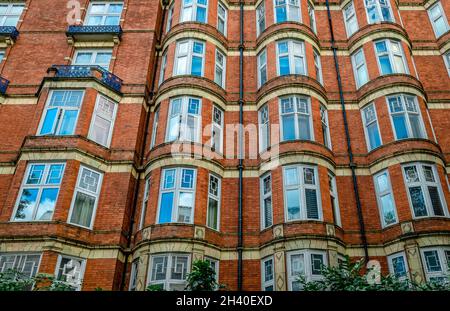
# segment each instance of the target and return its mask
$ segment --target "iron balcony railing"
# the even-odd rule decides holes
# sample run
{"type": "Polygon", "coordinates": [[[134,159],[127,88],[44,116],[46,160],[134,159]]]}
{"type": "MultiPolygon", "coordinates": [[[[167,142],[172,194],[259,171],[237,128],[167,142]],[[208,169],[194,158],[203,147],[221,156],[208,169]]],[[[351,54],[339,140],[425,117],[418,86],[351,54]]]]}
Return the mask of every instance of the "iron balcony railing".
{"type": "Polygon", "coordinates": [[[19,34],[19,32],[15,26],[0,26],[0,37],[9,37],[13,40],[15,41],[17,38],[19,34]]]}
{"type": "Polygon", "coordinates": [[[107,34],[116,35],[120,37],[122,33],[122,29],[120,25],[85,25],[87,26],[79,25],[72,25],[68,27],[67,34],[69,36],[79,35],[98,34],[107,34]]]}
{"type": "Polygon", "coordinates": [[[108,87],[118,92],[120,92],[123,81],[118,77],[110,72],[99,66],[95,65],[54,65],[49,68],[49,72],[54,71],[55,72],[54,77],[59,78],[95,78],[100,80],[104,84],[108,87]]]}

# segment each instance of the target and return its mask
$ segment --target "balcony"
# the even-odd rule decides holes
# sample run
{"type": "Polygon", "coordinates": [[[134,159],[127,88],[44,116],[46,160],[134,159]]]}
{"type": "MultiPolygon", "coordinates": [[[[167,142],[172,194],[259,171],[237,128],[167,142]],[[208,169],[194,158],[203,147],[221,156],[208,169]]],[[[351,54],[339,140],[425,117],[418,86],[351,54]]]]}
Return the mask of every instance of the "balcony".
{"type": "Polygon", "coordinates": [[[12,26],[0,26],[0,41],[5,41],[9,44],[10,44],[16,40],[19,34],[19,32],[16,27],[12,26]]]}
{"type": "Polygon", "coordinates": [[[122,84],[122,80],[115,75],[106,70],[99,66],[93,65],[88,66],[74,65],[54,65],[47,70],[48,74],[52,72],[55,74],[51,77],[58,79],[94,79],[98,81],[105,86],[114,91],[120,93],[122,84]]]}
{"type": "Polygon", "coordinates": [[[0,77],[0,95],[5,95],[9,84],[9,80],[8,80],[4,78],[0,77]]]}
{"type": "Polygon", "coordinates": [[[117,43],[120,39],[123,31],[120,25],[89,25],[85,26],[81,25],[70,25],[66,33],[69,40],[74,41],[106,41],[111,40],[117,43]]]}

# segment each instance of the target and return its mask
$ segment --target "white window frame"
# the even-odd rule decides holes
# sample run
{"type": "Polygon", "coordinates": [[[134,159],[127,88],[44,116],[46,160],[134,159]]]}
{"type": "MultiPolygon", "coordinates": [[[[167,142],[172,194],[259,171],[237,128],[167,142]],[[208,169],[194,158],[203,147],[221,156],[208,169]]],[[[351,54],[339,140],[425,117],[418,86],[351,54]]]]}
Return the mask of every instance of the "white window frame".
{"type": "Polygon", "coordinates": [[[222,178],[215,174],[210,173],[208,179],[208,190],[207,213],[207,217],[206,226],[211,229],[216,231],[220,231],[220,225],[221,197],[221,192],[222,178]],[[208,222],[209,222],[209,200],[211,199],[217,201],[217,228],[212,227],[208,222]],[[214,178],[217,180],[217,185],[218,189],[217,191],[217,195],[213,194],[211,191],[211,179],[214,178]]]}
{"type": "Polygon", "coordinates": [[[36,136],[67,136],[74,135],[77,129],[78,121],[83,104],[85,94],[85,90],[71,89],[53,89],[55,90],[50,90],[49,95],[46,102],[45,107],[41,115],[41,117],[36,136]],[[72,106],[55,106],[49,107],[52,100],[54,93],[59,91],[65,92],[65,96],[73,91],[82,91],[80,102],[78,107],[72,106]],[[73,133],[69,135],[70,134],[60,134],[61,127],[63,118],[66,111],[72,111],[77,110],[78,111],[76,120],[74,122],[74,126],[73,133]],[[40,134],[41,131],[44,124],[45,118],[47,114],[48,110],[57,108],[57,112],[56,119],[53,124],[52,133],[44,134],[40,134]]]}
{"type": "Polygon", "coordinates": [[[281,23],[283,23],[277,21],[276,11],[276,7],[280,6],[285,6],[286,8],[286,21],[283,22],[295,22],[302,23],[302,19],[301,2],[300,0],[273,0],[273,8],[274,20],[274,24],[281,23]],[[294,20],[290,18],[291,12],[291,11],[295,10],[298,10],[298,14],[299,20],[294,20]],[[277,1],[284,1],[284,4],[278,4],[277,6],[277,1]]]}
{"type": "Polygon", "coordinates": [[[12,26],[17,27],[17,23],[21,21],[20,18],[22,15],[25,7],[25,3],[23,2],[15,2],[11,3],[7,2],[0,2],[1,7],[2,6],[6,6],[7,8],[5,13],[1,15],[0,16],[0,26],[5,26],[6,19],[9,17],[17,17],[18,20],[16,24],[12,26]],[[11,11],[13,7],[22,7],[21,13],[19,14],[12,14],[11,11]]]}
{"type": "Polygon", "coordinates": [[[152,149],[155,145],[156,141],[156,137],[159,123],[159,118],[160,106],[159,106],[155,109],[154,114],[154,116],[152,128],[152,134],[151,138],[150,149],[152,149]]]}
{"type": "Polygon", "coordinates": [[[411,139],[420,138],[424,139],[428,139],[428,136],[425,127],[417,97],[415,95],[403,94],[395,94],[387,96],[386,97],[388,111],[395,140],[411,139]],[[396,114],[404,114],[407,132],[408,137],[406,138],[398,139],[394,123],[393,116],[396,114]],[[414,114],[418,115],[420,128],[422,137],[414,137],[413,132],[409,118],[409,114],[414,114]],[[401,104],[404,111],[392,113],[390,106],[389,99],[395,97],[400,98],[401,104]],[[414,98],[414,102],[417,112],[412,112],[407,110],[405,97],[408,97],[414,98]]]}
{"type": "Polygon", "coordinates": [[[265,1],[261,1],[256,8],[256,21],[257,37],[263,32],[265,31],[266,27],[265,5],[265,1]],[[263,21],[264,23],[264,29],[261,29],[260,26],[260,21],[263,21]]]}
{"type": "Polygon", "coordinates": [[[175,0],[169,7],[167,15],[166,32],[165,30],[166,35],[171,29],[173,25],[173,18],[174,8],[175,0]]]}
{"type": "Polygon", "coordinates": [[[212,114],[212,126],[211,130],[212,130],[211,144],[215,151],[219,153],[223,153],[223,147],[224,125],[224,111],[219,106],[215,105],[213,105],[212,114]],[[218,132],[219,138],[219,146],[217,147],[215,143],[214,137],[218,132]],[[220,124],[216,122],[215,115],[216,112],[220,114],[220,124]]]}
{"type": "Polygon", "coordinates": [[[151,177],[147,177],[145,181],[144,189],[143,200],[142,205],[140,218],[139,225],[139,230],[143,229],[147,212],[149,198],[150,186],[151,177]]]}
{"type": "Polygon", "coordinates": [[[406,57],[403,49],[402,42],[400,41],[389,39],[378,40],[374,41],[374,49],[377,61],[380,76],[389,75],[382,72],[382,68],[380,60],[380,56],[388,55],[390,64],[393,72],[389,74],[410,74],[410,73],[406,57]],[[387,51],[380,54],[378,53],[376,44],[380,42],[385,42],[386,47],[387,51]],[[395,56],[401,57],[403,65],[404,73],[399,70],[395,61],[395,56]],[[398,44],[400,51],[395,53],[390,45],[398,44]]]}
{"type": "Polygon", "coordinates": [[[262,152],[266,151],[271,145],[271,137],[270,117],[269,106],[266,102],[266,104],[262,105],[258,112],[259,134],[259,151],[262,152]],[[264,132],[265,134],[266,141],[265,142],[264,136],[264,132]],[[263,111],[266,111],[267,115],[262,115],[266,112],[263,111]],[[266,120],[263,122],[264,117],[266,120]]]}
{"type": "Polygon", "coordinates": [[[171,279],[171,270],[172,262],[175,257],[187,257],[187,262],[186,277],[190,273],[191,267],[191,253],[158,253],[152,254],[149,258],[149,266],[147,276],[147,286],[152,285],[162,284],[165,290],[169,290],[171,284],[178,285],[186,285],[186,279],[182,280],[176,279],[171,279]],[[155,257],[166,257],[167,263],[167,267],[165,273],[167,277],[163,280],[156,280],[152,281],[151,276],[152,278],[153,262],[155,257]]]}
{"type": "Polygon", "coordinates": [[[13,268],[5,268],[5,261],[0,268],[0,273],[8,271],[9,269],[16,270],[24,274],[24,269],[26,263],[32,262],[33,264],[30,275],[26,275],[26,277],[31,278],[37,275],[39,271],[40,264],[42,259],[42,253],[32,252],[0,252],[0,263],[2,257],[10,256],[14,257],[13,268]],[[37,263],[27,260],[29,256],[39,256],[37,263]]]}
{"type": "Polygon", "coordinates": [[[443,58],[444,56],[444,62],[446,66],[449,77],[450,77],[450,50],[445,53],[444,52],[443,58]]]}
{"type": "Polygon", "coordinates": [[[218,31],[224,35],[226,38],[227,34],[227,26],[228,14],[228,10],[224,3],[220,1],[218,1],[218,5],[217,16],[218,20],[217,21],[217,27],[218,31]],[[219,28],[220,21],[222,21],[224,25],[224,30],[222,33],[219,28]],[[222,7],[224,11],[225,16],[220,16],[219,12],[219,7],[222,7]]]}
{"type": "Polygon", "coordinates": [[[440,1],[437,1],[436,3],[428,8],[427,11],[430,21],[431,24],[435,34],[436,38],[440,38],[443,35],[448,32],[450,28],[448,22],[445,12],[440,1]],[[436,27],[435,22],[440,18],[442,18],[446,27],[445,31],[441,33],[438,33],[438,29],[436,27]],[[440,16],[433,20],[431,13],[431,11],[436,8],[439,8],[440,12],[440,16]]]}
{"type": "Polygon", "coordinates": [[[311,98],[301,95],[289,95],[285,96],[279,97],[279,102],[278,107],[279,105],[280,129],[280,142],[288,142],[298,140],[300,140],[300,130],[298,120],[299,115],[308,115],[309,128],[310,134],[310,138],[306,141],[315,141],[314,126],[313,127],[312,111],[311,98]],[[284,140],[283,123],[283,116],[286,114],[294,114],[295,118],[294,125],[295,125],[294,130],[295,136],[294,140],[284,140]],[[282,113],[282,100],[287,99],[291,100],[295,111],[288,113],[282,113]],[[298,110],[297,104],[299,100],[306,100],[307,103],[308,113],[300,112],[298,110]]]}
{"type": "Polygon", "coordinates": [[[316,73],[316,78],[318,82],[322,85],[323,85],[323,77],[321,61],[321,57],[319,53],[314,49],[313,50],[314,62],[316,73]]]}
{"type": "Polygon", "coordinates": [[[347,37],[349,38],[355,33],[359,30],[359,28],[358,21],[353,1],[350,1],[343,9],[342,11],[344,16],[345,25],[347,37]],[[352,33],[351,31],[350,24],[354,22],[356,26],[356,28],[352,33]],[[348,17],[346,15],[347,9],[351,10],[351,11],[348,17]]]}
{"type": "Polygon", "coordinates": [[[308,1],[307,2],[307,6],[309,18],[310,27],[312,31],[316,34],[317,34],[317,27],[315,15],[315,10],[313,5],[308,1]]]}
{"type": "Polygon", "coordinates": [[[83,283],[85,270],[86,266],[86,259],[72,256],[70,256],[63,254],[59,254],[58,257],[54,275],[55,277],[55,281],[61,283],[66,284],[70,286],[73,286],[76,291],[80,291],[83,283]],[[73,284],[68,283],[70,282],[65,281],[61,281],[56,278],[58,278],[58,274],[60,267],[63,258],[72,260],[81,261],[80,271],[79,272],[80,278],[77,283],[73,284]]]}
{"type": "Polygon", "coordinates": [[[292,275],[292,264],[291,257],[297,255],[303,255],[303,264],[305,272],[305,277],[307,281],[313,281],[322,279],[324,277],[321,275],[312,275],[312,266],[311,255],[322,255],[323,263],[324,266],[328,266],[328,261],[326,251],[319,250],[305,249],[302,250],[298,250],[287,252],[287,264],[288,286],[288,290],[293,291],[292,283],[298,281],[298,275],[292,275]]]}
{"type": "Polygon", "coordinates": [[[390,13],[391,19],[393,20],[386,21],[388,20],[384,20],[381,8],[380,0],[364,0],[364,4],[367,20],[368,24],[374,24],[382,22],[390,22],[394,23],[396,21],[393,12],[392,7],[390,3],[390,0],[385,0],[388,5],[390,13]],[[372,23],[370,20],[368,9],[366,1],[373,1],[376,7],[378,17],[380,19],[372,23]]]}
{"type": "Polygon", "coordinates": [[[226,54],[221,51],[217,48],[216,47],[215,56],[215,63],[214,80],[216,84],[217,84],[224,89],[226,88],[226,63],[227,65],[226,58],[226,54]],[[219,84],[217,73],[217,69],[223,70],[222,71],[222,78],[219,84]],[[219,53],[221,55],[223,60],[223,64],[221,66],[218,61],[218,57],[219,53]]]}
{"type": "Polygon", "coordinates": [[[377,115],[376,105],[372,102],[361,109],[361,114],[364,130],[367,149],[369,152],[383,145],[383,143],[377,115]],[[380,146],[374,147],[372,147],[370,142],[368,128],[371,124],[375,123],[377,127],[378,134],[380,141],[380,146]],[[366,110],[372,108],[373,108],[375,119],[368,123],[366,119],[366,113],[365,115],[366,110]]]}
{"type": "Polygon", "coordinates": [[[380,219],[381,224],[383,229],[394,225],[399,222],[396,204],[393,190],[388,169],[386,169],[374,175],[373,178],[375,188],[375,192],[376,196],[380,219]],[[387,224],[385,220],[383,207],[382,203],[381,198],[390,194],[392,201],[395,220],[393,223],[387,224]],[[385,192],[380,190],[377,178],[383,175],[386,175],[386,179],[388,184],[385,192]]]}
{"type": "Polygon", "coordinates": [[[268,50],[264,49],[258,54],[257,58],[258,68],[258,86],[259,88],[263,85],[268,81],[267,60],[267,51],[268,50]],[[261,78],[261,72],[264,71],[265,71],[266,80],[265,80],[263,84],[261,78]],[[263,64],[261,61],[261,59],[264,54],[265,61],[263,64]]]}
{"type": "Polygon", "coordinates": [[[185,6],[184,0],[181,0],[180,21],[180,23],[187,22],[195,22],[202,23],[204,22],[197,21],[197,7],[200,7],[205,8],[205,19],[204,23],[207,24],[208,22],[208,15],[209,9],[208,11],[209,4],[209,0],[204,0],[207,2],[206,5],[198,3],[198,0],[193,0],[190,4],[185,6]],[[191,16],[184,20],[184,9],[189,7],[191,7],[191,16]]]}
{"type": "Polygon", "coordinates": [[[261,259],[261,291],[267,291],[266,288],[272,286],[272,291],[275,291],[275,281],[274,283],[275,275],[275,270],[274,257],[272,256],[268,256],[268,257],[261,259]],[[271,279],[266,281],[266,272],[265,265],[267,262],[271,262],[272,268],[272,277],[271,279]]]}
{"type": "Polygon", "coordinates": [[[306,221],[323,221],[323,216],[321,194],[319,175],[317,166],[304,164],[295,164],[293,165],[289,165],[283,166],[283,175],[282,173],[283,181],[283,193],[285,222],[306,221]],[[297,190],[299,194],[300,212],[300,218],[289,219],[288,205],[287,198],[287,190],[297,190]],[[305,190],[307,189],[316,190],[316,198],[317,210],[318,218],[316,219],[307,217],[307,210],[305,190]],[[297,177],[299,182],[295,185],[286,185],[286,169],[296,169],[297,177]],[[305,184],[304,179],[304,169],[312,169],[314,172],[314,185],[305,184]]]}
{"type": "Polygon", "coordinates": [[[261,230],[264,230],[273,226],[273,210],[272,181],[272,176],[270,172],[268,172],[260,177],[260,212],[261,216],[260,221],[261,230]],[[266,198],[270,198],[271,202],[270,221],[269,225],[268,222],[265,218],[266,213],[265,212],[265,207],[264,202],[266,198]],[[268,192],[264,193],[265,189],[264,187],[264,183],[267,178],[271,179],[270,180],[270,188],[268,192]]]}
{"type": "Polygon", "coordinates": [[[130,277],[129,285],[128,290],[131,291],[135,291],[137,286],[138,273],[139,269],[139,258],[135,258],[132,262],[131,266],[130,277]]]}
{"type": "Polygon", "coordinates": [[[159,77],[158,84],[158,88],[165,80],[165,75],[167,67],[167,50],[165,50],[161,58],[161,64],[159,77]]]}
{"type": "Polygon", "coordinates": [[[120,25],[122,13],[125,5],[123,1],[90,1],[86,16],[84,20],[84,25],[89,25],[87,23],[89,19],[92,15],[97,16],[102,16],[102,22],[98,25],[94,25],[97,26],[106,26],[105,21],[106,23],[106,18],[109,16],[119,16],[119,24],[116,25],[120,25]],[[122,4],[122,9],[120,15],[116,13],[107,13],[109,8],[110,4],[122,4]],[[101,4],[105,5],[105,9],[103,13],[92,14],[91,12],[93,4],[94,5],[103,5],[101,4]]]}
{"type": "Polygon", "coordinates": [[[62,180],[63,180],[66,167],[66,162],[30,162],[27,166],[25,173],[22,179],[20,190],[19,190],[15,205],[10,221],[13,222],[40,222],[51,221],[53,217],[58,200],[61,189],[62,180]],[[15,219],[18,208],[24,189],[39,189],[36,197],[35,206],[34,206],[31,219],[27,220],[15,219]],[[58,189],[58,192],[53,209],[52,217],[48,220],[41,220],[35,219],[39,206],[42,195],[43,189],[58,189]],[[35,165],[44,165],[44,170],[41,177],[41,182],[38,184],[31,184],[27,185],[26,182],[31,172],[31,168],[35,165]],[[62,165],[61,175],[60,178],[61,180],[59,184],[48,184],[44,181],[48,178],[50,169],[52,165],[62,165]]]}
{"type": "Polygon", "coordinates": [[[188,40],[183,40],[177,41],[176,48],[175,59],[173,71],[173,76],[186,75],[192,75],[192,59],[194,56],[202,58],[202,62],[201,75],[199,76],[204,76],[205,65],[205,61],[206,45],[204,41],[190,39],[188,40]],[[187,57],[185,72],[181,74],[177,73],[178,63],[180,57],[187,57]],[[194,43],[202,44],[203,48],[203,54],[195,53],[194,54],[193,49],[194,43]],[[188,44],[188,50],[186,55],[180,55],[179,48],[180,45],[187,42],[188,44]]]}
{"type": "Polygon", "coordinates": [[[88,134],[88,138],[93,141],[108,148],[110,147],[114,130],[116,117],[117,116],[118,106],[120,106],[116,102],[102,94],[97,95],[95,107],[92,116],[90,126],[88,134]],[[95,118],[97,117],[104,119],[110,122],[110,128],[107,136],[106,145],[102,144],[99,142],[95,141],[94,136],[95,126],[95,118]],[[108,116],[99,109],[99,105],[101,98],[102,98],[114,106],[111,118],[108,116]]]}
{"type": "Polygon", "coordinates": [[[320,104],[321,123],[322,129],[322,133],[324,132],[324,128],[325,128],[324,139],[324,144],[328,149],[332,150],[332,144],[331,139],[329,122],[328,113],[328,109],[322,104],[320,104]]]}
{"type": "Polygon", "coordinates": [[[447,278],[448,283],[448,278],[450,274],[450,270],[449,267],[450,263],[446,255],[446,252],[450,252],[450,247],[445,246],[443,247],[426,247],[420,249],[423,266],[423,269],[425,273],[427,281],[431,281],[432,278],[438,277],[442,277],[447,278]],[[440,272],[429,271],[428,268],[426,259],[425,254],[426,251],[436,251],[437,253],[441,269],[440,272]]]}
{"type": "Polygon", "coordinates": [[[89,66],[99,66],[108,71],[111,63],[113,53],[112,49],[76,49],[72,62],[72,65],[89,66]],[[107,65],[106,67],[106,64],[98,64],[94,61],[99,53],[108,53],[111,55],[110,60],[107,65]],[[90,53],[92,54],[89,62],[87,63],[76,63],[77,58],[80,53],[90,53]]]}
{"type": "Polygon", "coordinates": [[[102,172],[98,171],[87,166],[82,164],[79,169],[76,183],[73,195],[69,213],[67,220],[67,223],[76,226],[92,230],[95,221],[98,204],[100,197],[102,185],[103,177],[104,177],[102,172]],[[71,219],[75,205],[77,194],[79,192],[94,198],[95,200],[93,208],[92,215],[89,226],[85,226],[75,223],[71,223],[71,219]],[[79,184],[81,179],[82,173],[84,169],[99,174],[99,178],[97,186],[97,192],[95,193],[86,189],[80,187],[79,184]]]}
{"type": "Polygon", "coordinates": [[[396,277],[395,272],[395,268],[394,268],[392,260],[400,257],[403,258],[403,263],[404,261],[406,275],[398,278],[399,280],[404,281],[408,280],[410,277],[408,263],[406,255],[404,251],[402,251],[390,255],[387,257],[388,261],[388,265],[390,274],[394,277],[396,277]]]}
{"type": "Polygon", "coordinates": [[[365,56],[363,48],[360,48],[351,55],[352,66],[356,84],[356,86],[358,89],[369,82],[370,80],[368,73],[365,57],[365,56]],[[360,78],[358,74],[358,69],[361,69],[359,68],[363,68],[365,72],[367,77],[367,81],[363,82],[364,81],[360,81],[360,78]],[[362,56],[362,63],[357,64],[356,61],[356,57],[360,52],[362,56]]]}
{"type": "Polygon", "coordinates": [[[336,180],[336,176],[332,173],[329,170],[328,174],[330,191],[330,199],[335,202],[333,203],[331,207],[333,208],[333,213],[335,217],[335,225],[342,227],[341,217],[339,203],[337,185],[336,180]]]}
{"type": "Polygon", "coordinates": [[[170,103],[168,113],[166,128],[165,142],[174,142],[176,141],[191,142],[191,140],[187,139],[187,125],[188,115],[196,119],[196,125],[199,127],[195,129],[196,133],[194,142],[201,142],[202,118],[202,99],[197,97],[187,96],[182,96],[180,97],[174,97],[170,99],[170,103]],[[177,139],[173,140],[169,140],[170,125],[170,121],[173,102],[180,99],[181,103],[181,109],[178,115],[179,120],[178,127],[178,135],[177,139]],[[190,98],[191,99],[199,100],[198,115],[188,113],[188,107],[190,98]]]}
{"type": "Polygon", "coordinates": [[[289,39],[285,40],[276,41],[276,55],[277,75],[281,77],[280,70],[280,57],[288,56],[289,62],[289,73],[286,75],[303,75],[308,76],[308,71],[306,59],[305,45],[303,41],[297,40],[293,40],[289,39]],[[301,58],[303,63],[304,73],[295,73],[295,58],[301,58]],[[288,53],[279,54],[279,43],[285,43],[285,41],[288,45],[288,53]],[[295,49],[294,48],[294,44],[298,44],[300,46],[301,50],[299,54],[294,54],[295,49]]]}
{"type": "Polygon", "coordinates": [[[443,191],[442,186],[438,172],[435,164],[424,162],[414,162],[410,163],[402,164],[401,168],[410,208],[412,217],[414,219],[420,219],[434,217],[447,218],[449,217],[449,213],[445,197],[443,191]],[[411,187],[420,187],[425,204],[427,215],[421,216],[416,216],[409,189],[411,187]],[[427,186],[437,187],[437,189],[443,212],[444,215],[435,215],[427,186]],[[405,171],[405,167],[414,166],[419,178],[419,182],[412,182],[408,183],[405,171]],[[423,166],[428,166],[432,168],[433,178],[434,176],[435,181],[433,182],[426,181],[425,175],[423,170],[423,166]]]}
{"type": "Polygon", "coordinates": [[[163,193],[173,193],[173,198],[171,216],[171,221],[167,223],[186,223],[190,224],[194,223],[196,197],[197,169],[192,167],[186,167],[166,167],[161,170],[161,178],[159,190],[158,203],[156,223],[160,225],[160,217],[162,198],[163,193]],[[179,196],[180,192],[189,192],[193,194],[192,203],[192,208],[189,222],[178,222],[179,208],[179,196]],[[182,171],[185,169],[194,171],[192,188],[185,188],[181,187],[182,171]],[[164,185],[165,175],[167,170],[175,170],[175,179],[173,188],[164,189],[164,185]]]}

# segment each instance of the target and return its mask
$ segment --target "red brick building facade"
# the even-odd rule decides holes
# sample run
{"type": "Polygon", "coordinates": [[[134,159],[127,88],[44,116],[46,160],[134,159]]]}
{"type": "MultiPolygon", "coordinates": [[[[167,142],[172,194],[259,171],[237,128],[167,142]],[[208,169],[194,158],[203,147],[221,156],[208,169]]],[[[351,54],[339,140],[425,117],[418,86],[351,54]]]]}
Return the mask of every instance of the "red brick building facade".
{"type": "Polygon", "coordinates": [[[184,279],[195,259],[207,259],[216,270],[219,282],[231,290],[297,290],[296,274],[303,273],[310,279],[318,279],[320,265],[336,265],[345,255],[379,261],[382,273],[391,273],[420,282],[445,277],[450,259],[450,191],[449,186],[450,158],[450,0],[264,0],[256,1],[200,0],[110,0],[19,0],[0,2],[0,264],[0,271],[14,267],[29,275],[48,273],[80,290],[143,290],[149,285],[171,289],[184,289],[184,279]],[[244,146],[245,157],[239,161],[239,144],[244,146]],[[246,131],[236,133],[236,126],[242,121],[246,131]]]}

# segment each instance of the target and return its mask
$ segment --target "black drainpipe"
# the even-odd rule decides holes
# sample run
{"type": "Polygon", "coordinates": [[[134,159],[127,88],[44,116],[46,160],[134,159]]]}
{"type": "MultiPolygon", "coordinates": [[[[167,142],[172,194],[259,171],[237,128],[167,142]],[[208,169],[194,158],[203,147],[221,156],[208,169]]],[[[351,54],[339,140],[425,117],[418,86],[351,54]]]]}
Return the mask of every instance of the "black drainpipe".
{"type": "Polygon", "coordinates": [[[331,38],[331,44],[333,52],[336,73],[339,91],[340,102],[341,106],[344,124],[347,145],[347,149],[350,163],[349,163],[352,175],[352,179],[357,208],[359,224],[360,228],[360,233],[365,255],[366,262],[369,260],[368,249],[365,227],[362,211],[362,209],[358,187],[356,173],[356,165],[354,162],[350,136],[346,113],[344,97],[342,84],[338,60],[337,55],[337,49],[335,43],[334,33],[333,28],[331,14],[328,0],[326,0],[326,4],[328,16],[328,21],[330,30],[331,38]]]}
{"type": "MultiPolygon", "coordinates": [[[[125,260],[122,275],[121,281],[120,290],[124,291],[126,284],[125,285],[128,261],[131,254],[131,250],[130,250],[134,226],[135,224],[135,219],[138,203],[138,197],[140,185],[140,175],[143,171],[142,167],[144,163],[145,151],[146,143],[148,135],[148,128],[150,117],[150,106],[146,114],[144,129],[144,134],[142,142],[141,149],[139,155],[139,168],[137,172],[138,177],[134,188],[132,212],[130,220],[129,230],[127,234],[127,247],[125,253],[125,260]]],[[[153,99],[155,87],[155,81],[157,70],[157,66],[159,57],[158,53],[162,50],[160,46],[163,32],[163,28],[165,20],[166,11],[169,0],[163,0],[163,6],[162,19],[160,25],[159,35],[157,39],[157,47],[155,53],[155,58],[153,66],[152,78],[152,83],[147,102],[149,102],[153,99]]]]}
{"type": "Polygon", "coordinates": [[[243,259],[243,211],[243,199],[242,195],[243,191],[243,156],[245,153],[243,149],[244,148],[243,143],[243,107],[244,103],[243,94],[243,63],[244,41],[244,3],[242,0],[239,2],[240,8],[240,33],[239,56],[239,139],[239,153],[238,151],[239,161],[238,167],[239,173],[239,182],[238,205],[238,245],[237,249],[238,253],[238,290],[242,292],[242,283],[243,275],[242,271],[243,259]]]}

